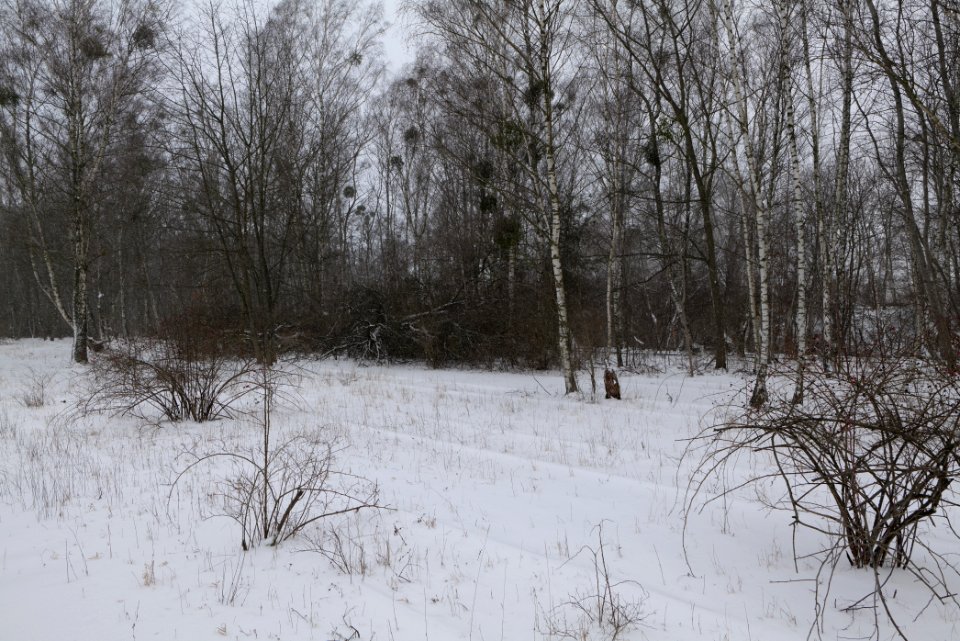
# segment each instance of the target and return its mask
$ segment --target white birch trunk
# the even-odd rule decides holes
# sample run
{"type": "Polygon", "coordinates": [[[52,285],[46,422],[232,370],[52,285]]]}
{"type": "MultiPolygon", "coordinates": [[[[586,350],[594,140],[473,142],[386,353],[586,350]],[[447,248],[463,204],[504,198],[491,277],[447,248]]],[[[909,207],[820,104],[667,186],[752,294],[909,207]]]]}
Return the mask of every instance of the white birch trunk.
{"type": "Polygon", "coordinates": [[[626,204],[626,193],[628,180],[626,173],[627,116],[624,106],[618,101],[614,83],[631,82],[629,61],[624,69],[618,43],[614,40],[606,45],[604,65],[606,70],[601,76],[606,115],[612,134],[607,151],[609,155],[607,166],[609,185],[611,225],[611,238],[607,266],[606,310],[607,314],[607,358],[611,352],[616,354],[617,366],[622,366],[621,342],[623,334],[618,332],[621,316],[622,258],[622,241],[626,204]]]}
{"type": "Polygon", "coordinates": [[[552,100],[552,81],[548,46],[546,41],[549,30],[546,20],[547,12],[544,0],[539,0],[539,13],[536,18],[541,38],[539,45],[540,80],[543,84],[544,125],[546,138],[545,153],[549,207],[550,233],[549,246],[557,307],[558,345],[560,364],[567,394],[578,391],[572,355],[572,339],[569,325],[561,250],[561,231],[562,227],[561,206],[556,169],[556,154],[552,100]]]}
{"type": "Polygon", "coordinates": [[[74,362],[85,364],[88,360],[87,348],[88,338],[88,317],[89,313],[87,303],[88,268],[87,261],[87,239],[81,214],[75,213],[76,218],[74,229],[74,281],[73,304],[73,343],[72,354],[74,362]]]}
{"type": "MultiPolygon", "coordinates": [[[[36,260],[32,250],[30,254],[31,269],[35,280],[40,290],[51,302],[58,313],[68,326],[73,329],[73,318],[67,311],[60,293],[60,289],[55,274],[51,257],[41,230],[38,236],[38,249],[45,273],[45,277],[41,276],[36,264],[36,260]]],[[[36,224],[39,228],[39,219],[36,224]]]]}
{"type": "Polygon", "coordinates": [[[832,341],[832,326],[830,321],[832,301],[829,284],[832,272],[832,260],[828,258],[832,253],[832,241],[828,241],[825,210],[823,205],[822,178],[820,155],[820,143],[817,95],[815,91],[808,28],[808,0],[802,0],[800,4],[800,31],[806,86],[806,96],[810,125],[811,147],[813,166],[813,195],[817,234],[820,240],[820,264],[822,279],[821,297],[822,311],[822,333],[821,348],[832,343],[827,342],[828,332],[832,341]]]}
{"type": "Polygon", "coordinates": [[[616,324],[619,312],[619,292],[620,288],[619,277],[620,273],[619,262],[621,253],[622,213],[620,200],[622,196],[614,193],[611,210],[612,222],[612,234],[607,264],[607,289],[606,293],[607,331],[607,345],[608,353],[619,353],[619,347],[617,339],[616,324]]]}
{"type": "MultiPolygon", "coordinates": [[[[760,340],[760,318],[758,312],[756,281],[754,274],[755,265],[752,257],[753,245],[747,215],[747,207],[744,205],[741,220],[741,225],[747,265],[746,273],[748,288],[749,314],[751,335],[753,342],[754,349],[759,351],[760,340]]],[[[740,176],[741,184],[743,180],[736,157],[735,151],[733,161],[737,167],[736,172],[740,176]]]]}
{"type": "Polygon", "coordinates": [[[797,301],[796,324],[797,352],[797,380],[792,403],[797,404],[802,402],[804,393],[804,378],[806,347],[806,330],[807,320],[806,297],[807,293],[806,272],[805,222],[803,209],[801,168],[793,92],[792,71],[789,30],[789,8],[785,0],[778,0],[777,9],[780,26],[781,50],[781,82],[784,88],[786,104],[786,115],[792,176],[792,207],[795,218],[797,240],[797,301]]]}
{"type": "MultiPolygon", "coordinates": [[[[754,365],[755,371],[759,369],[759,354],[761,342],[761,319],[756,281],[754,271],[757,265],[754,258],[753,241],[750,231],[750,212],[754,210],[754,204],[747,191],[748,180],[745,176],[740,164],[739,155],[737,149],[737,133],[734,128],[732,115],[727,110],[726,117],[729,136],[732,142],[730,150],[733,167],[733,172],[738,184],[741,198],[741,227],[745,255],[751,335],[756,356],[754,365]]],[[[755,215],[752,223],[756,223],[755,215]]]]}
{"type": "Polygon", "coordinates": [[[758,408],[765,404],[768,396],[766,386],[770,344],[767,227],[769,207],[761,187],[759,173],[748,126],[748,109],[744,90],[743,63],[739,48],[739,39],[734,26],[733,0],[725,0],[722,19],[725,25],[729,40],[732,83],[738,112],[738,124],[744,144],[750,190],[754,206],[757,231],[757,264],[759,279],[760,317],[760,331],[759,364],[754,388],[750,403],[752,407],[758,408]]]}

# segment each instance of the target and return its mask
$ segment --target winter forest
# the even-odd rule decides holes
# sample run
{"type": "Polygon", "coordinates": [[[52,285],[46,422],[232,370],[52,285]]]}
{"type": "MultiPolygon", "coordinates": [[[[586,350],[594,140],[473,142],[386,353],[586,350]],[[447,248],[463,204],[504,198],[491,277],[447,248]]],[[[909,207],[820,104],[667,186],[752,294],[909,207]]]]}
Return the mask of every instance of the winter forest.
{"type": "MultiPolygon", "coordinates": [[[[440,625],[442,638],[558,639],[951,638],[960,624],[953,482],[960,474],[960,7],[957,0],[411,0],[399,4],[412,61],[391,65],[383,6],[366,0],[0,0],[0,385],[0,501],[59,520],[103,488],[89,484],[103,459],[131,465],[110,432],[144,434],[133,448],[151,462],[129,472],[156,520],[150,560],[129,553],[140,589],[178,588],[180,609],[200,617],[181,631],[249,639],[244,622],[210,626],[178,582],[186,572],[215,587],[213,618],[261,590],[278,562],[254,552],[298,540],[349,577],[385,576],[393,601],[341,589],[334,623],[275,598],[288,623],[262,638],[420,639],[440,625]],[[576,474],[614,474],[610,497],[649,496],[650,540],[637,521],[622,529],[602,490],[570,514],[562,536],[547,506],[531,530],[552,540],[542,560],[524,558],[525,545],[459,514],[433,514],[391,483],[455,484],[482,510],[499,502],[495,491],[470,496],[474,484],[579,497],[576,474]],[[156,560],[156,546],[213,515],[227,516],[242,534],[230,553],[209,552],[219,533],[192,534],[212,560],[167,576],[156,560]],[[758,565],[748,540],[728,558],[752,566],[736,578],[713,534],[734,537],[775,540],[758,565]],[[743,602],[721,618],[723,597],[705,597],[717,612],[695,613],[703,575],[743,602]],[[284,427],[310,417],[321,406],[337,437],[284,427]],[[446,556],[449,532],[471,538],[460,561],[446,556]],[[556,572],[558,596],[539,592],[545,566],[556,572]],[[800,581],[776,598],[755,584],[800,581]],[[77,457],[76,467],[55,472],[60,453],[77,457]],[[448,562],[460,574],[433,587],[448,562]],[[253,441],[228,429],[236,423],[252,429],[253,441]],[[183,421],[195,425],[177,433],[159,427],[183,421]],[[102,454],[79,453],[102,438],[102,454]]],[[[54,540],[68,585],[92,576],[77,531],[54,540]]],[[[118,629],[136,637],[138,618],[125,605],[118,629]]]]}
{"type": "Polygon", "coordinates": [[[172,324],[203,324],[263,354],[286,348],[454,363],[573,367],[577,349],[607,347],[623,362],[625,349],[708,351],[718,368],[728,368],[728,353],[840,356],[906,342],[955,369],[960,293],[960,221],[957,188],[960,153],[960,16],[956,2],[807,1],[801,2],[628,1],[412,2],[406,6],[418,46],[415,63],[387,76],[378,41],[383,27],[375,6],[332,0],[189,7],[137,0],[5,2],[0,69],[2,284],[8,303],[0,316],[0,335],[75,336],[74,359],[86,360],[87,340],[155,334],[172,324]]]}

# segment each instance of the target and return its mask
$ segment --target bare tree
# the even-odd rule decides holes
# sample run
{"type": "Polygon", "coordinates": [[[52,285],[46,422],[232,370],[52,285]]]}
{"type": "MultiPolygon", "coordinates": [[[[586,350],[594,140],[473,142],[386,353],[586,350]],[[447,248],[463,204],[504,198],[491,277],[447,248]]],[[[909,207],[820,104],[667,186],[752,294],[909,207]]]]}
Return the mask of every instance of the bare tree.
{"type": "Polygon", "coordinates": [[[783,0],[778,0],[777,7],[778,28],[780,43],[780,80],[783,86],[792,183],[790,204],[795,217],[797,265],[797,311],[796,315],[797,361],[796,389],[793,398],[794,403],[802,403],[804,391],[804,377],[807,339],[807,267],[804,206],[802,183],[802,174],[793,80],[794,72],[793,34],[791,28],[791,5],[783,0]]]}
{"type": "Polygon", "coordinates": [[[499,134],[513,151],[523,161],[519,164],[536,195],[534,202],[540,211],[537,218],[527,217],[547,241],[551,264],[556,312],[558,354],[567,394],[577,391],[565,278],[562,236],[568,214],[561,191],[558,164],[562,151],[558,120],[564,83],[561,76],[573,65],[572,31],[573,3],[566,0],[527,0],[517,3],[453,0],[443,3],[430,3],[419,8],[421,18],[440,39],[468,60],[474,69],[499,80],[499,89],[509,96],[503,103],[510,110],[500,118],[499,134]]]}
{"type": "Polygon", "coordinates": [[[634,92],[635,76],[633,68],[634,61],[626,55],[620,42],[609,38],[604,20],[595,18],[586,22],[587,35],[584,42],[579,44],[592,52],[592,69],[590,73],[595,79],[596,87],[588,92],[594,101],[590,123],[590,139],[581,143],[595,150],[595,171],[604,191],[603,196],[609,211],[610,236],[606,267],[606,347],[608,352],[616,355],[617,366],[623,367],[623,355],[625,320],[625,236],[628,212],[636,205],[635,195],[641,151],[638,141],[643,124],[638,117],[643,112],[639,107],[634,92]]]}
{"type": "Polygon", "coordinates": [[[716,178],[721,167],[717,139],[722,126],[719,106],[722,99],[722,82],[716,62],[715,21],[705,4],[697,1],[674,3],[659,0],[649,4],[621,3],[610,0],[591,0],[594,11],[606,24],[611,36],[621,43],[625,52],[645,76],[645,84],[634,84],[635,92],[646,86],[656,97],[655,101],[663,106],[664,124],[670,123],[657,131],[656,144],[660,154],[665,145],[673,146],[684,161],[695,188],[697,206],[702,224],[703,252],[701,257],[707,268],[707,281],[711,302],[715,364],[718,369],[727,368],[726,325],[718,255],[715,213],[715,196],[716,178]]]}
{"type": "Polygon", "coordinates": [[[758,366],[754,388],[749,404],[755,408],[764,405],[768,396],[766,384],[770,353],[770,320],[768,243],[767,233],[770,210],[769,201],[762,183],[761,170],[749,124],[751,120],[749,115],[748,98],[746,91],[746,61],[742,52],[742,47],[732,0],[726,0],[723,4],[720,17],[727,33],[730,62],[729,66],[734,97],[734,113],[730,116],[736,125],[744,151],[746,163],[746,177],[743,176],[734,149],[734,158],[744,204],[744,213],[753,212],[755,219],[757,243],[757,268],[759,276],[759,335],[758,366]]]}
{"type": "Polygon", "coordinates": [[[6,3],[2,10],[5,57],[2,83],[5,93],[0,120],[5,162],[19,205],[31,221],[31,261],[36,282],[74,333],[73,360],[86,362],[90,313],[88,298],[92,262],[91,248],[102,213],[102,181],[121,129],[136,121],[128,116],[158,77],[157,59],[167,10],[163,4],[148,0],[127,0],[110,4],[89,0],[19,0],[6,3]],[[69,237],[70,286],[65,286],[55,260],[61,236],[69,237]]]}
{"type": "Polygon", "coordinates": [[[947,265],[957,265],[956,183],[960,165],[960,100],[955,73],[959,53],[955,43],[960,30],[955,9],[944,6],[938,0],[910,3],[915,12],[894,11],[872,0],[864,0],[860,11],[866,29],[856,34],[855,45],[863,56],[883,74],[889,91],[886,103],[892,107],[892,121],[886,124],[891,134],[892,150],[882,143],[872,127],[870,133],[879,166],[898,194],[921,315],[929,320],[930,336],[930,349],[954,371],[958,366],[954,321],[960,310],[956,293],[956,276],[947,265]],[[906,46],[902,33],[914,34],[918,40],[916,48],[906,46]],[[916,197],[918,185],[922,198],[916,197]],[[911,158],[915,149],[918,159],[911,158]]]}
{"type": "Polygon", "coordinates": [[[201,198],[189,201],[196,209],[203,230],[214,237],[239,304],[246,332],[258,360],[269,363],[276,357],[276,337],[293,254],[308,231],[304,222],[317,219],[317,211],[339,202],[343,188],[343,167],[324,172],[323,161],[337,156],[339,144],[355,144],[335,119],[347,120],[358,115],[349,111],[349,96],[364,91],[369,76],[378,74],[379,64],[369,57],[379,31],[377,17],[341,0],[330,0],[312,9],[295,0],[288,1],[266,16],[252,4],[242,5],[237,14],[228,18],[213,6],[206,9],[200,30],[181,44],[179,59],[179,103],[174,103],[182,136],[176,151],[185,183],[196,189],[201,198]],[[345,38],[350,31],[357,39],[345,38]]]}

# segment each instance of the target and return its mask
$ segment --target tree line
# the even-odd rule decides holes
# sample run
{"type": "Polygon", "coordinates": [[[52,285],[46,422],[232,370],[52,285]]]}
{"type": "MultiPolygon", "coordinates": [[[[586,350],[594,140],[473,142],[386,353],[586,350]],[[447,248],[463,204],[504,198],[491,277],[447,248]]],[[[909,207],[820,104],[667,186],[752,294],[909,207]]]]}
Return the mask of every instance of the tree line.
{"type": "Polygon", "coordinates": [[[0,336],[74,335],[73,359],[84,362],[90,340],[146,335],[192,326],[267,361],[289,348],[357,356],[562,368],[568,392],[576,389],[577,358],[586,349],[604,348],[621,366],[636,349],[671,349],[711,353],[715,367],[728,368],[730,354],[753,354],[758,373],[754,402],[764,402],[766,366],[775,353],[825,363],[902,343],[956,371],[960,298],[960,6],[955,0],[412,0],[405,6],[418,47],[415,62],[387,75],[380,42],[384,28],[378,6],[344,0],[180,6],[157,0],[3,0],[0,15],[0,280],[7,303],[0,312],[0,336]]]}

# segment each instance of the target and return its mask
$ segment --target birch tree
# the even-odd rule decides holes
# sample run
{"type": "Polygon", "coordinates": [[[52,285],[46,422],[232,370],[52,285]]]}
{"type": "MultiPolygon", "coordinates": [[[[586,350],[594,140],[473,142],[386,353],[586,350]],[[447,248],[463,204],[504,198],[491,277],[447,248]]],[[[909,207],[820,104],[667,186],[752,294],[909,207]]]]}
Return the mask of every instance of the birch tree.
{"type": "Polygon", "coordinates": [[[732,116],[743,146],[746,163],[745,181],[741,176],[741,190],[745,197],[745,211],[754,211],[757,234],[757,263],[760,310],[758,358],[758,367],[750,404],[755,409],[767,402],[768,394],[766,386],[770,354],[770,324],[768,246],[767,231],[770,208],[766,193],[761,184],[760,168],[749,125],[750,119],[745,84],[745,63],[734,11],[733,0],[724,0],[720,16],[728,38],[729,63],[735,110],[732,116]]]}
{"type": "Polygon", "coordinates": [[[837,224],[847,219],[847,210],[849,199],[849,175],[851,147],[854,64],[852,55],[853,21],[852,11],[855,0],[840,0],[838,6],[841,16],[842,31],[838,64],[841,78],[841,102],[839,142],[836,152],[836,172],[834,186],[834,208],[831,216],[824,212],[819,224],[823,283],[823,331],[826,362],[835,361],[844,338],[838,333],[838,281],[836,272],[838,255],[837,224]]]}
{"type": "Polygon", "coordinates": [[[30,220],[33,274],[38,285],[73,332],[72,360],[86,363],[90,312],[88,297],[93,260],[90,249],[101,222],[101,187],[107,165],[122,127],[137,120],[123,116],[134,109],[159,78],[157,63],[166,13],[164,5],[152,1],[126,0],[110,3],[88,0],[8,0],[0,10],[6,52],[3,85],[7,96],[0,106],[0,129],[6,162],[21,207],[30,220]],[[62,277],[55,260],[58,243],[64,235],[69,240],[70,276],[62,277]]]}
{"type": "MultiPolygon", "coordinates": [[[[813,0],[802,0],[798,7],[798,28],[800,43],[800,57],[802,62],[804,84],[801,90],[807,109],[807,130],[809,134],[809,140],[812,177],[812,203],[816,228],[816,238],[819,249],[821,284],[821,325],[822,337],[820,349],[828,349],[833,345],[831,288],[833,267],[831,258],[832,234],[827,231],[828,222],[824,205],[820,110],[821,93],[816,86],[817,82],[814,70],[814,56],[811,41],[811,32],[810,16],[813,0]]],[[[791,140],[795,135],[799,138],[799,130],[795,122],[792,127],[791,140]]],[[[831,360],[825,352],[822,357],[826,364],[831,360]]],[[[803,306],[806,310],[806,301],[804,296],[803,306]]],[[[801,240],[798,232],[798,248],[801,240]]],[[[848,90],[844,81],[843,90],[848,90]]],[[[803,294],[807,285],[803,284],[803,294]]],[[[802,393],[797,400],[802,400],[802,393]]],[[[805,357],[802,351],[800,357],[805,357]]]]}
{"type": "Polygon", "coordinates": [[[795,324],[797,351],[797,369],[796,386],[792,401],[796,404],[802,402],[804,393],[804,378],[807,343],[807,267],[804,204],[802,185],[802,176],[798,130],[794,97],[794,65],[793,34],[791,28],[791,4],[785,0],[778,0],[776,7],[778,22],[777,28],[780,42],[780,80],[783,88],[786,114],[786,124],[790,157],[791,187],[790,207],[795,218],[797,264],[797,308],[795,324]]]}
{"type": "Polygon", "coordinates": [[[603,18],[595,14],[585,23],[590,33],[581,45],[593,52],[591,58],[596,89],[591,91],[592,101],[591,139],[586,143],[595,153],[595,172],[604,192],[603,196],[609,215],[609,241],[606,265],[606,344],[608,354],[615,354],[617,365],[623,367],[625,258],[624,253],[624,241],[627,212],[636,204],[636,181],[639,172],[641,149],[639,144],[640,110],[634,91],[635,87],[634,61],[624,52],[622,42],[610,37],[603,18]]]}
{"type": "Polygon", "coordinates": [[[562,247],[562,237],[567,215],[561,191],[558,166],[561,149],[557,107],[563,88],[562,74],[572,65],[571,57],[575,52],[571,27],[577,2],[573,0],[522,0],[518,2],[467,0],[428,3],[420,8],[420,16],[441,41],[474,68],[500,81],[499,90],[511,94],[505,104],[510,108],[499,124],[500,132],[489,132],[522,140],[523,145],[512,145],[515,152],[521,154],[521,166],[536,193],[540,194],[535,201],[539,216],[527,218],[546,241],[550,260],[556,316],[557,352],[567,394],[577,391],[562,247]]]}

